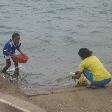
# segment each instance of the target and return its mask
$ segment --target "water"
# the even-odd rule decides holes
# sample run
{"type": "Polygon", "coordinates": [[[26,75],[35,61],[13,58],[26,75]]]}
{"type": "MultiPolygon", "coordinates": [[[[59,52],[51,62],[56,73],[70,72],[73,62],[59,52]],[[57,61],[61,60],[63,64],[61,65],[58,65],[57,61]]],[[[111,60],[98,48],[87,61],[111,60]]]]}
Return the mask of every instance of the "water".
{"type": "Polygon", "coordinates": [[[90,48],[94,53],[96,55],[102,59],[106,67],[111,71],[112,65],[111,67],[112,59],[112,19],[112,0],[55,0],[0,0],[0,45],[1,51],[0,56],[0,62],[3,63],[4,61],[2,54],[2,48],[4,43],[11,38],[12,32],[16,31],[20,32],[21,36],[22,46],[23,51],[29,55],[30,59],[28,63],[23,65],[24,69],[21,70],[26,73],[25,77],[28,83],[32,88],[43,87],[58,87],[67,86],[73,84],[73,82],[70,78],[66,78],[69,74],[70,71],[74,72],[78,67],[79,62],[80,64],[80,59],[77,54],[79,48],[84,47],[90,48]]]}

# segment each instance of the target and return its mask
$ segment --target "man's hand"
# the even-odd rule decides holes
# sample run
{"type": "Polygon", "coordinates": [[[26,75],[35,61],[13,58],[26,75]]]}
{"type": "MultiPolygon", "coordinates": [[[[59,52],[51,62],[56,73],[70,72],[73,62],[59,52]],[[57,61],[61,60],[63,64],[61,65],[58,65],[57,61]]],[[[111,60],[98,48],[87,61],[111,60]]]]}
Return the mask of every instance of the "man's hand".
{"type": "Polygon", "coordinates": [[[72,76],[72,79],[79,79],[82,73],[80,71],[76,71],[74,76],[72,76]]]}
{"type": "Polygon", "coordinates": [[[81,72],[80,71],[76,71],[75,74],[76,75],[81,74],[81,72]]]}

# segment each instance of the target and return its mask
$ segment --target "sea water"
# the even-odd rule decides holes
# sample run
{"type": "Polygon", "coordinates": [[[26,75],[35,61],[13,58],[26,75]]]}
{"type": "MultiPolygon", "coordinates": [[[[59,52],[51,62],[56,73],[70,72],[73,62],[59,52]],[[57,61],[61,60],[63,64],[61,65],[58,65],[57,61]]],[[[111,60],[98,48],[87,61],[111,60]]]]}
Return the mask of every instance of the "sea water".
{"type": "Polygon", "coordinates": [[[68,86],[74,84],[73,80],[69,76],[69,72],[75,72],[78,68],[79,63],[81,61],[77,53],[80,48],[86,47],[93,51],[94,55],[97,55],[103,62],[107,69],[112,70],[112,0],[0,0],[0,58],[0,62],[1,64],[5,63],[2,52],[3,47],[4,43],[10,39],[13,32],[19,32],[21,36],[21,40],[22,44],[21,49],[29,56],[29,60],[27,64],[22,64],[21,73],[27,83],[26,86],[33,88],[48,88],[68,86]]]}

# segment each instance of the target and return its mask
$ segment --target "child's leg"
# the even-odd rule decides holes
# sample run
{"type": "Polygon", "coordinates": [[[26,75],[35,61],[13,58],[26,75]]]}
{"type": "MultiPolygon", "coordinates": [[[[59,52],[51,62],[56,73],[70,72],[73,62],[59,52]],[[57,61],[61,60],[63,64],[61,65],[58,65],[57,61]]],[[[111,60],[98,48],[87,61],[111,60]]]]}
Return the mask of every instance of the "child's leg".
{"type": "Polygon", "coordinates": [[[12,59],[14,63],[15,67],[14,75],[17,76],[18,79],[19,73],[18,61],[16,61],[13,57],[12,59]]]}
{"type": "Polygon", "coordinates": [[[2,73],[6,73],[7,69],[11,66],[11,63],[10,58],[8,59],[6,59],[6,66],[3,68],[2,73]]]}
{"type": "Polygon", "coordinates": [[[15,73],[18,79],[19,73],[19,71],[18,62],[14,62],[15,68],[14,75],[15,73]]]}

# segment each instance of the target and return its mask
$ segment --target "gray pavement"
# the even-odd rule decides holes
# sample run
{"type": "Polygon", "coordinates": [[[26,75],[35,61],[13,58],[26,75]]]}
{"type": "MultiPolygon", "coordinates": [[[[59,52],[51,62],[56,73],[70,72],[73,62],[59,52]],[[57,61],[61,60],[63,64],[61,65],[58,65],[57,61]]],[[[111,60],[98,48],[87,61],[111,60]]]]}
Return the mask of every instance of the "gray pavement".
{"type": "Polygon", "coordinates": [[[0,102],[0,112],[23,112],[23,111],[16,109],[6,104],[0,102]]]}
{"type": "Polygon", "coordinates": [[[40,108],[40,107],[29,102],[25,101],[21,99],[19,99],[10,95],[6,94],[8,95],[1,93],[0,94],[0,112],[47,112],[45,110],[40,108]]]}

